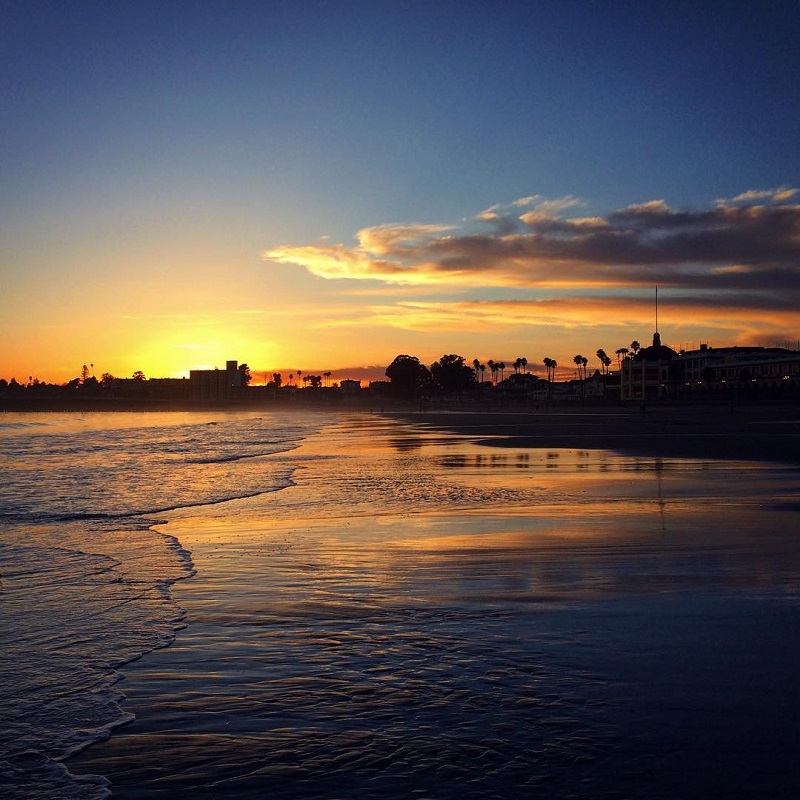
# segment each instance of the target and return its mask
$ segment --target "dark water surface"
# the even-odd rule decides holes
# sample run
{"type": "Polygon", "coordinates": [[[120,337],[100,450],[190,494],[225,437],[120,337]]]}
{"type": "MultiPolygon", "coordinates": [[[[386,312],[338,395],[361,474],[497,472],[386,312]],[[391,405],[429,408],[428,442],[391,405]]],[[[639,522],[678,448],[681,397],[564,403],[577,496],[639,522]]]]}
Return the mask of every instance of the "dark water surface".
{"type": "Polygon", "coordinates": [[[293,467],[279,458],[325,422],[322,416],[172,412],[168,413],[2,414],[0,420],[0,643],[0,798],[9,799],[101,798],[109,794],[103,774],[74,777],[65,770],[64,760],[133,718],[120,704],[119,668],[132,660],[170,643],[183,624],[183,611],[172,601],[171,586],[192,575],[192,560],[174,537],[151,529],[162,513],[177,508],[200,508],[237,498],[275,492],[290,484],[293,467]]]}
{"type": "Polygon", "coordinates": [[[346,417],[305,438],[301,447],[253,465],[271,471],[270,459],[292,464],[292,485],[277,492],[166,513],[169,523],[160,527],[190,551],[197,575],[171,587],[188,625],[171,645],[125,667],[123,708],[137,719],[68,763],[71,772],[106,775],[115,797],[364,797],[787,798],[800,796],[800,696],[796,678],[800,657],[800,487],[797,470],[769,465],[617,456],[604,451],[494,449],[372,417],[346,417]]]}

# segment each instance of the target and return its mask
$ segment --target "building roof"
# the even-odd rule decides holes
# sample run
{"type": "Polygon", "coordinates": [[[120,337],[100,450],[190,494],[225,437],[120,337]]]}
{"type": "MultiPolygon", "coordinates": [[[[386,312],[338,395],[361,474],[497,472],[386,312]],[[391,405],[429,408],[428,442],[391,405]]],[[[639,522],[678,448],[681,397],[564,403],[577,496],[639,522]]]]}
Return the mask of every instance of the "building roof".
{"type": "Polygon", "coordinates": [[[659,333],[655,332],[653,336],[653,345],[642,349],[634,356],[634,361],[644,361],[649,362],[673,360],[678,354],[674,350],[662,344],[659,333]]]}

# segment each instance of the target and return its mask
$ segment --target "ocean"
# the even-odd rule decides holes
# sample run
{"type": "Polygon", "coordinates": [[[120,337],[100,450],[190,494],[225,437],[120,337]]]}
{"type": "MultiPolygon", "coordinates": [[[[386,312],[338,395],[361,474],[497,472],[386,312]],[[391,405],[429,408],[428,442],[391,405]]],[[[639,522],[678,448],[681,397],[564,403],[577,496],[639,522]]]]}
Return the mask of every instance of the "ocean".
{"type": "Polygon", "coordinates": [[[800,491],[797,468],[771,464],[625,456],[594,450],[497,448],[377,414],[174,413],[6,414],[1,418],[0,555],[0,795],[11,798],[304,797],[790,798],[800,794],[800,693],[795,682],[800,659],[800,491]]]}

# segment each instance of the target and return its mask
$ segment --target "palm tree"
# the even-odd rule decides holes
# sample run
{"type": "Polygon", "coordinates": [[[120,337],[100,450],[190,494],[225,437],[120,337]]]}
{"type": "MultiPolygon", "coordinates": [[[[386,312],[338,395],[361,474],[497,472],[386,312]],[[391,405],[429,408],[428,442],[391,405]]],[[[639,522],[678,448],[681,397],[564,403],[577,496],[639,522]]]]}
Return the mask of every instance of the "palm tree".
{"type": "Polygon", "coordinates": [[[584,382],[586,375],[586,366],[588,363],[588,359],[580,354],[574,355],[573,361],[577,367],[578,380],[581,381],[580,387],[582,399],[585,391],[585,386],[584,382]]]}
{"type": "Polygon", "coordinates": [[[527,375],[527,368],[528,362],[527,358],[523,357],[520,360],[523,370],[527,375]]]}
{"type": "Polygon", "coordinates": [[[606,369],[608,364],[610,364],[610,360],[607,355],[604,349],[601,348],[596,351],[596,355],[601,364],[601,369],[603,374],[606,374],[606,369]]]}
{"type": "Polygon", "coordinates": [[[498,368],[494,361],[490,359],[487,363],[492,376],[492,383],[496,382],[496,377],[498,368]]]}
{"type": "MultiPolygon", "coordinates": [[[[477,377],[481,369],[481,365],[479,359],[475,358],[472,363],[473,369],[475,373],[476,377],[477,377]]],[[[482,379],[481,377],[481,381],[482,383],[482,379]]]]}
{"type": "Polygon", "coordinates": [[[512,366],[513,366],[515,373],[519,373],[522,366],[522,359],[519,357],[517,357],[512,366]]]}
{"type": "Polygon", "coordinates": [[[500,377],[501,382],[501,384],[504,379],[504,371],[507,365],[503,362],[499,362],[498,364],[497,362],[497,367],[500,372],[501,378],[500,377]]]}
{"type": "Polygon", "coordinates": [[[635,356],[636,356],[641,348],[641,344],[636,340],[635,340],[631,342],[630,347],[630,351],[632,351],[634,355],[635,356]]]}
{"type": "Polygon", "coordinates": [[[543,358],[543,363],[546,368],[547,380],[551,383],[554,379],[554,371],[557,364],[555,360],[548,357],[543,358]]]}
{"type": "Polygon", "coordinates": [[[330,382],[331,375],[332,375],[331,371],[326,371],[322,374],[325,379],[325,386],[328,387],[330,382]]]}
{"type": "Polygon", "coordinates": [[[618,368],[621,372],[621,361],[623,357],[628,355],[629,351],[628,348],[623,347],[616,350],[616,354],[618,359],[618,368]]]}
{"type": "Polygon", "coordinates": [[[554,379],[555,369],[557,362],[549,357],[545,357],[542,362],[546,368],[547,379],[548,383],[547,390],[547,402],[550,403],[551,386],[554,379]]]}

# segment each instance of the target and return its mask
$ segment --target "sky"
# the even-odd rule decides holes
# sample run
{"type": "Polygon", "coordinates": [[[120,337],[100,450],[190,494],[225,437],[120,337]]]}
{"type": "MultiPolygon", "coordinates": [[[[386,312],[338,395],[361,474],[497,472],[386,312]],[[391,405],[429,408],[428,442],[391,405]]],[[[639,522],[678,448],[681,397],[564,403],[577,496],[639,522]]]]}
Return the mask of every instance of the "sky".
{"type": "Polygon", "coordinates": [[[799,347],[800,313],[800,4],[792,0],[753,2],[536,2],[324,2],[0,0],[2,71],[0,82],[0,377],[66,382],[88,365],[96,375],[174,377],[236,359],[249,364],[258,383],[274,371],[331,372],[335,378],[378,379],[396,354],[411,354],[428,364],[448,353],[509,363],[522,356],[542,375],[544,356],[570,366],[573,358],[653,340],[656,285],[661,339],[672,347],[751,345],[799,347]]]}

